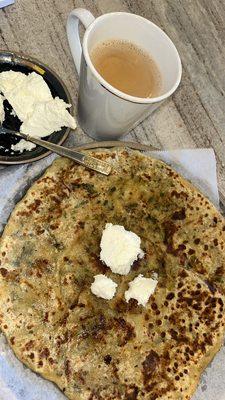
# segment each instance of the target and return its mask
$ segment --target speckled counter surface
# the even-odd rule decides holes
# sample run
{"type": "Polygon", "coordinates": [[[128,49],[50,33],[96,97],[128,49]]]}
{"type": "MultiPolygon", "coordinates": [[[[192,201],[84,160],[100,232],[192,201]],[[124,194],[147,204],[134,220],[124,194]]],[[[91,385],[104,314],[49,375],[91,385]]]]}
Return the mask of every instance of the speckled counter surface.
{"type": "MultiPolygon", "coordinates": [[[[163,149],[206,147],[214,147],[217,159],[219,188],[225,196],[225,27],[225,5],[224,0],[79,0],[16,0],[14,5],[0,10],[0,49],[19,51],[37,58],[47,64],[59,74],[67,86],[75,104],[77,97],[78,83],[74,66],[67,43],[65,27],[68,14],[74,7],[81,7],[88,8],[95,16],[112,11],[128,11],[142,15],[160,26],[173,40],[181,56],[183,67],[183,73],[181,85],[173,97],[128,135],[127,139],[151,144],[163,149]]],[[[209,368],[204,373],[198,390],[193,400],[225,400],[225,352],[224,347],[209,368]]],[[[89,139],[78,126],[74,138],[76,143],[88,141],[89,139]]],[[[0,387],[0,398],[9,399],[1,394],[0,387]]]]}

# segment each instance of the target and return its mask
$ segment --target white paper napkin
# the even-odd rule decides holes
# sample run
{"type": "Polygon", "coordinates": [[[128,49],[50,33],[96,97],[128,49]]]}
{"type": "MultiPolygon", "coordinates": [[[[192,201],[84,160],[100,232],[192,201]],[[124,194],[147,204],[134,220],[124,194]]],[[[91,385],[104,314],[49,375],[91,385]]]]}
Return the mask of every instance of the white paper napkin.
{"type": "Polygon", "coordinates": [[[213,202],[216,207],[219,207],[219,198],[217,181],[216,162],[215,154],[212,148],[207,149],[201,148],[203,149],[186,149],[166,151],[160,151],[148,152],[147,154],[151,155],[155,158],[160,159],[171,165],[174,169],[191,182],[204,194],[213,202]]]}
{"type": "MultiPolygon", "coordinates": [[[[0,399],[5,400],[62,400],[66,398],[53,384],[45,380],[34,373],[17,360],[7,345],[3,335],[0,335],[0,399]]],[[[211,149],[192,149],[188,150],[182,150],[151,152],[145,153],[157,158],[162,159],[193,183],[197,187],[218,207],[219,201],[216,172],[216,163],[214,151],[211,149]]],[[[35,179],[42,173],[55,157],[53,155],[29,165],[16,166],[12,166],[0,169],[0,231],[1,231],[17,201],[22,197],[25,191],[35,179]]],[[[222,349],[211,364],[204,373],[201,382],[193,400],[225,400],[225,348],[222,349]]]]}

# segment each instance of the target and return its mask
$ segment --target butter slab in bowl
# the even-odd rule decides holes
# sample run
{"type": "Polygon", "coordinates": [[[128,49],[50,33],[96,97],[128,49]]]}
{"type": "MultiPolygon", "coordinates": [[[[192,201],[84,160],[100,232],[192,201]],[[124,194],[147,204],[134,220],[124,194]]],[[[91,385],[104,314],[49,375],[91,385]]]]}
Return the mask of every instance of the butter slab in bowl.
{"type": "MultiPolygon", "coordinates": [[[[26,74],[34,72],[42,76],[44,80],[47,84],[53,97],[58,97],[68,104],[72,104],[70,95],[66,87],[57,74],[44,64],[33,58],[18,53],[5,51],[0,51],[0,72],[7,71],[14,71],[26,74]]],[[[46,156],[51,152],[38,146],[30,150],[23,151],[22,153],[13,150],[20,140],[13,135],[7,135],[0,135],[0,164],[18,164],[27,163],[38,160],[46,156]]],[[[5,116],[3,126],[9,129],[19,131],[21,124],[21,120],[17,117],[8,101],[4,99],[4,106],[5,116]]],[[[67,127],[63,127],[62,129],[49,135],[44,139],[55,144],[62,144],[67,137],[71,129],[67,127]]],[[[69,110],[70,114],[73,115],[73,105],[69,110]]]]}

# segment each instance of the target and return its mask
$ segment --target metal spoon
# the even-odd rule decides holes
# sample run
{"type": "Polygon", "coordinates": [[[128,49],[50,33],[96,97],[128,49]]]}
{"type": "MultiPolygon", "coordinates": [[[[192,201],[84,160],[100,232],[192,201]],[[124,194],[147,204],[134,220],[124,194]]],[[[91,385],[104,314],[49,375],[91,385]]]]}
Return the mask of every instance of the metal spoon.
{"type": "MultiPolygon", "coordinates": [[[[155,150],[160,150],[151,145],[147,145],[135,142],[109,141],[96,142],[86,143],[76,146],[75,150],[70,149],[39,139],[5,128],[0,125],[0,133],[10,133],[24,138],[24,139],[48,149],[60,155],[71,159],[89,168],[108,176],[113,168],[107,163],[90,156],[84,154],[79,151],[81,150],[88,149],[92,149],[102,147],[108,148],[113,147],[130,147],[130,148],[142,151],[155,150]]],[[[225,197],[219,189],[220,207],[222,212],[225,216],[225,197]]]]}
{"type": "Polygon", "coordinates": [[[112,169],[111,165],[103,161],[91,156],[82,153],[62,146],[54,144],[50,142],[19,132],[9,129],[0,126],[0,134],[13,134],[33,143],[49,150],[57,154],[68,158],[83,165],[88,168],[96,171],[101,173],[105,175],[109,175],[112,169]]]}

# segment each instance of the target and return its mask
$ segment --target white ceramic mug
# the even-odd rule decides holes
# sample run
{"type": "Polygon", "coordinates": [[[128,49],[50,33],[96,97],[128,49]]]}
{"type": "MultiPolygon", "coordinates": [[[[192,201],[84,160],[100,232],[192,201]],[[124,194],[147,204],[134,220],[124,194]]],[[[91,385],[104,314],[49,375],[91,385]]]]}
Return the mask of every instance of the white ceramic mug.
{"type": "Polygon", "coordinates": [[[182,70],[180,58],[178,53],[173,43],[167,35],[157,26],[148,20],[138,15],[122,12],[118,12],[105,14],[95,19],[93,15],[87,10],[79,8],[72,11],[68,17],[67,28],[68,39],[71,51],[80,81],[79,84],[78,107],[78,118],[81,126],[86,133],[95,139],[104,140],[118,139],[136,125],[155,109],[176,90],[180,82],[182,70]],[[148,52],[156,62],[161,72],[163,84],[160,96],[153,98],[142,98],[131,96],[120,91],[112,86],[98,73],[90,59],[90,53],[93,48],[101,42],[110,39],[120,39],[130,41],[148,52]],[[83,24],[86,29],[83,40],[83,44],[81,45],[79,34],[79,20],[83,24]]]}

